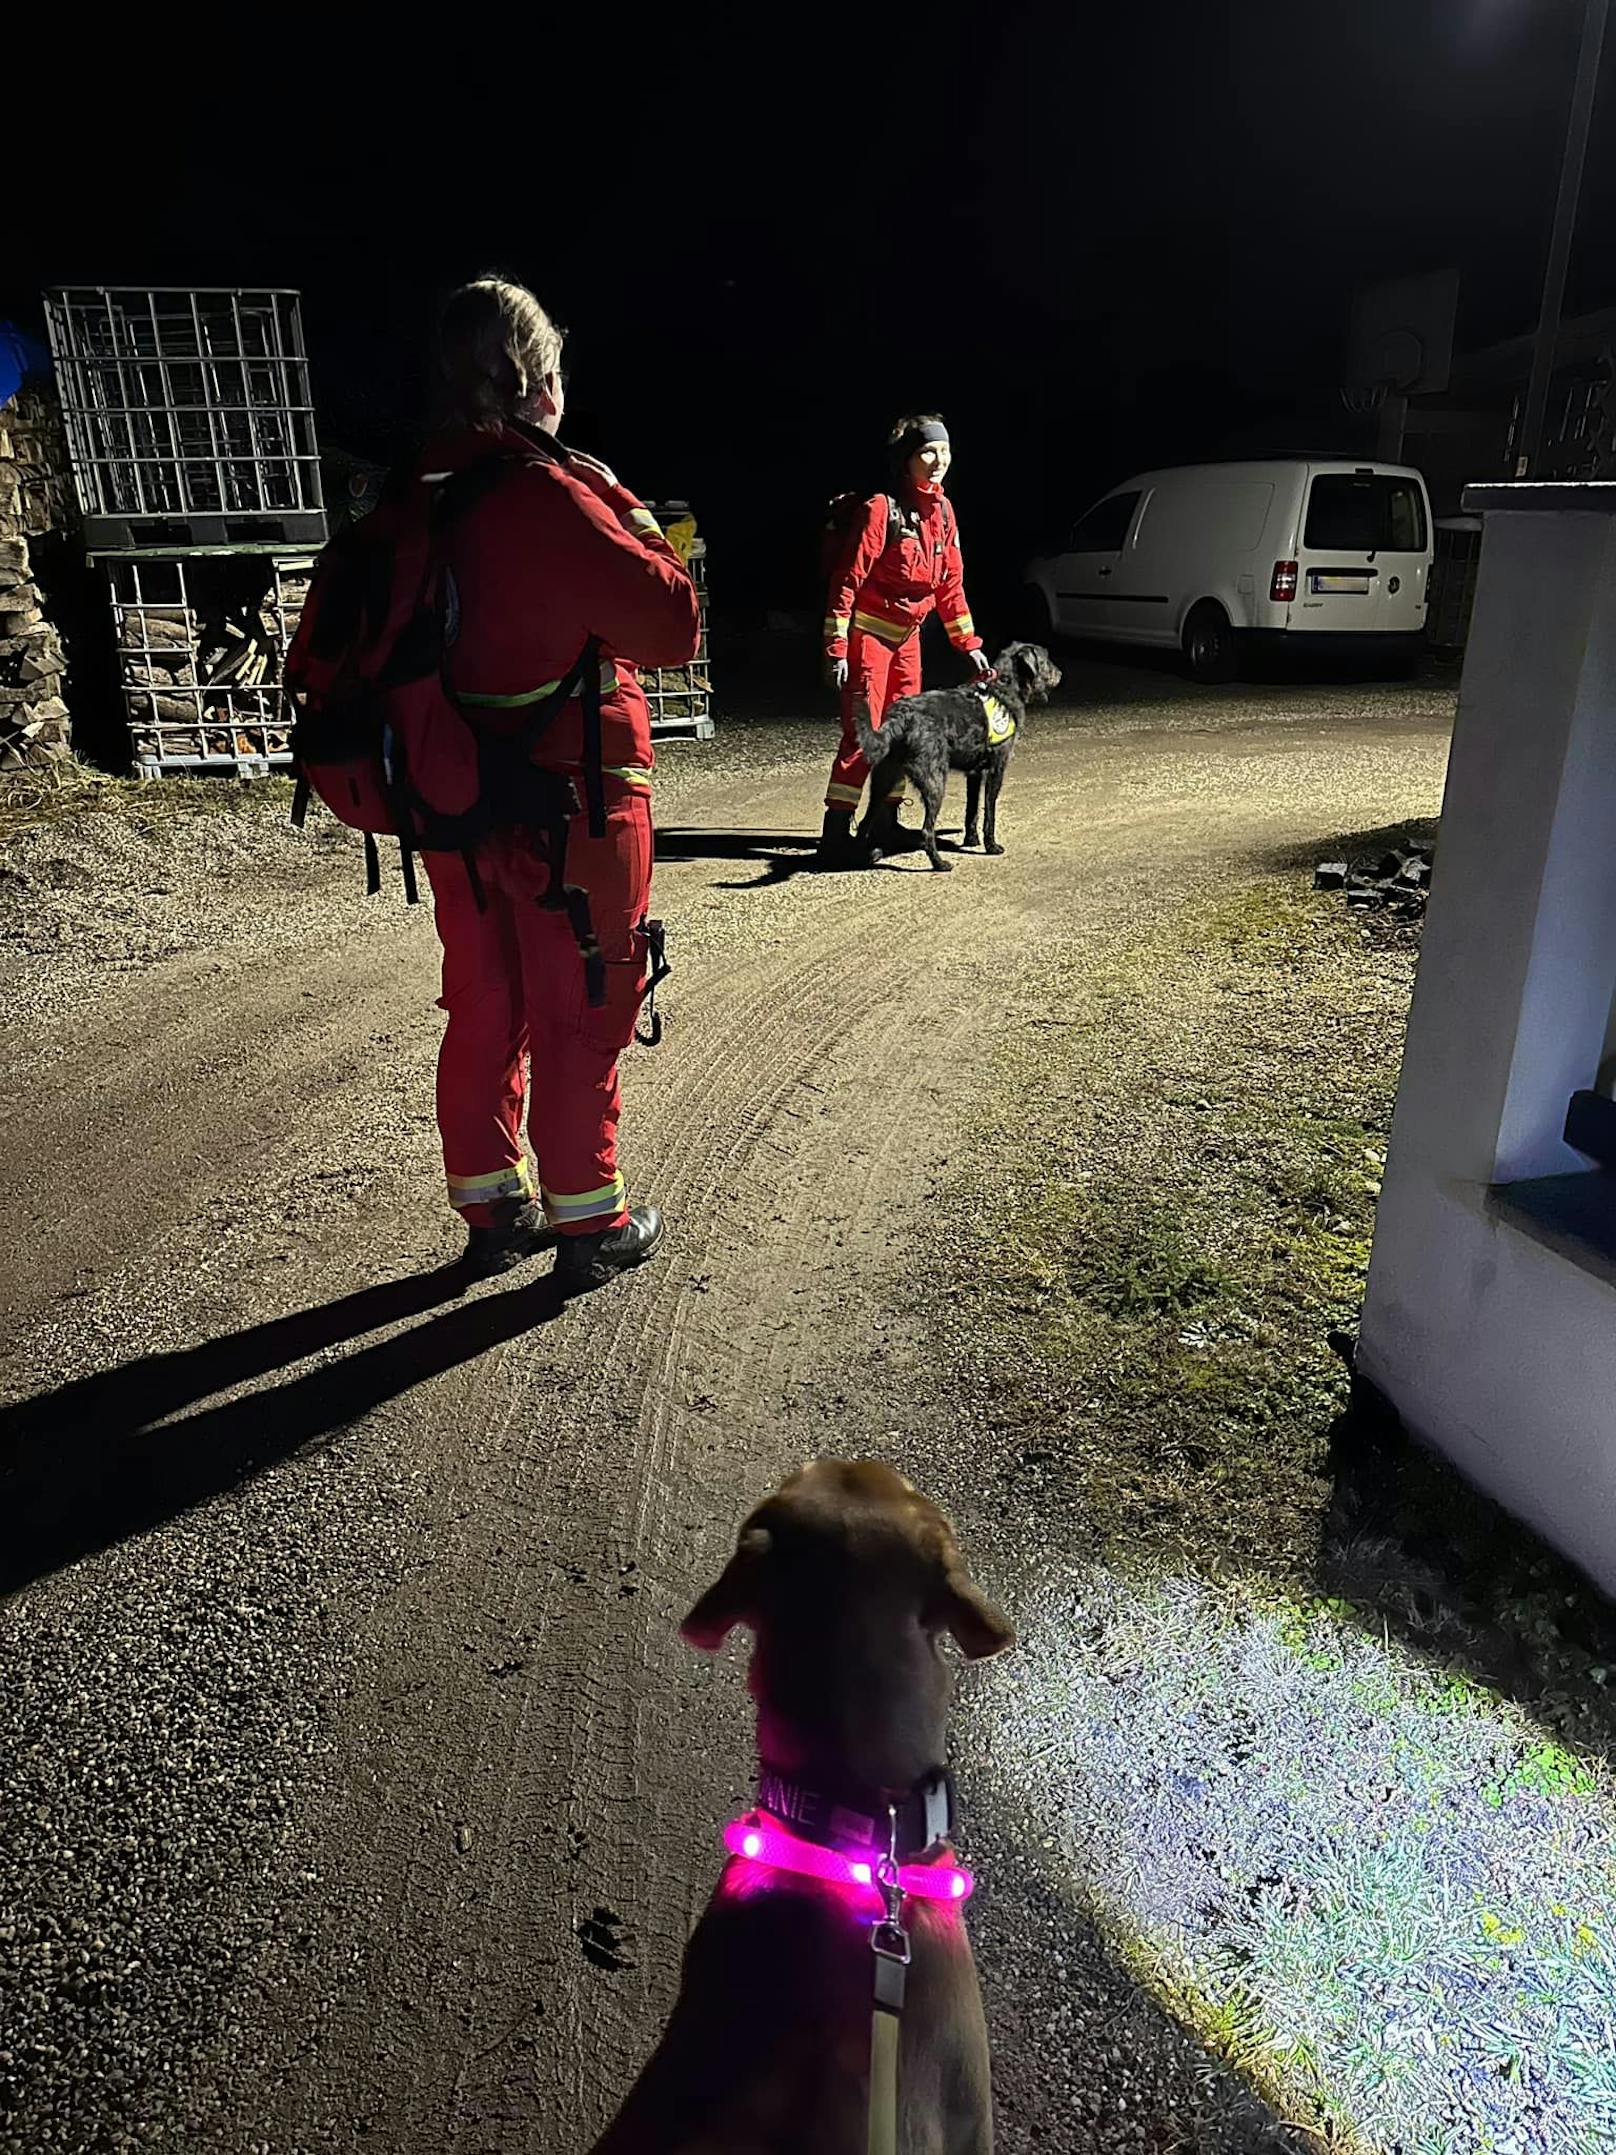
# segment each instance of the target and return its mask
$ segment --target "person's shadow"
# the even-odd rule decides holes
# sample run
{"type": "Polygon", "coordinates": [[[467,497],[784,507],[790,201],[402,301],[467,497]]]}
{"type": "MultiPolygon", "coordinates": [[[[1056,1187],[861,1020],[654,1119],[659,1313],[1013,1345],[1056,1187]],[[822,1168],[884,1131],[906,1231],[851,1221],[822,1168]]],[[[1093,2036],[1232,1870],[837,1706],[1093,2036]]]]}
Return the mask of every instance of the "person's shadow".
{"type": "Polygon", "coordinates": [[[757,861],[764,864],[759,876],[721,881],[714,887],[726,889],[747,889],[781,885],[800,873],[821,873],[816,857],[817,835],[809,833],[775,833],[673,826],[659,828],[656,837],[657,862],[682,860],[757,861]]]}
{"type": "Polygon", "coordinates": [[[183,1410],[342,1344],[460,1300],[469,1282],[456,1264],[395,1280],[186,1349],[153,1355],[87,1376],[0,1410],[0,1593],[9,1593],[84,1555],[134,1536],[232,1487],[351,1423],[373,1407],[558,1317],[564,1304],[551,1274],[468,1301],[406,1331],[271,1385],[184,1416],[183,1410]]]}
{"type": "MultiPolygon", "coordinates": [[[[754,889],[778,886],[803,873],[834,876],[868,873],[863,866],[842,865],[829,869],[817,860],[818,834],[802,833],[775,833],[673,826],[657,830],[657,861],[694,860],[761,861],[764,871],[755,877],[721,880],[714,887],[724,889],[754,889]]],[[[918,834],[906,831],[902,853],[921,850],[918,834]]],[[[943,835],[944,850],[958,850],[956,832],[943,835]]]]}

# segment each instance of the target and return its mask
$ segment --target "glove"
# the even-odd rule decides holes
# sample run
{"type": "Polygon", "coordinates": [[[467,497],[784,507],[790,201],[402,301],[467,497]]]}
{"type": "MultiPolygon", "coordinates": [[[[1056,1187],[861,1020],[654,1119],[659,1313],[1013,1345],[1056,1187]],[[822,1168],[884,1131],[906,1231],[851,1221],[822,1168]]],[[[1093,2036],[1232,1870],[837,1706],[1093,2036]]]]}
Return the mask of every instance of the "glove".
{"type": "Polygon", "coordinates": [[[844,657],[836,659],[829,659],[826,663],[826,677],[828,685],[839,694],[847,687],[849,676],[849,661],[844,657]]]}
{"type": "Polygon", "coordinates": [[[994,670],[984,649],[978,648],[970,651],[967,656],[978,677],[990,675],[994,670]]]}
{"type": "Polygon", "coordinates": [[[568,466],[599,494],[603,489],[616,491],[620,484],[614,473],[600,461],[581,452],[568,451],[568,466]]]}

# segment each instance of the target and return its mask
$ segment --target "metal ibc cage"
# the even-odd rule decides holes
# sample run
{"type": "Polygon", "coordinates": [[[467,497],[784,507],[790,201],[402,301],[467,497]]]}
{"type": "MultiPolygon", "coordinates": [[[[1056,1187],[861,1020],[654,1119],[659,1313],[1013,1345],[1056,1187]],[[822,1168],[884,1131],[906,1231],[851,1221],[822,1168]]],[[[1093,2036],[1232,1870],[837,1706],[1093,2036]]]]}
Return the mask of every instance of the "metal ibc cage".
{"type": "Polygon", "coordinates": [[[660,737],[711,738],[714,731],[709,663],[706,541],[700,537],[688,503],[648,504],[668,538],[688,567],[700,598],[700,642],[695,660],[688,667],[642,671],[640,679],[649,704],[651,734],[660,737]]]}
{"type": "Polygon", "coordinates": [[[319,546],[326,534],[315,427],[297,294],[282,290],[68,287],[46,294],[47,323],[89,552],[234,544],[319,546]]]}
{"type": "Polygon", "coordinates": [[[234,552],[216,556],[138,556],[107,562],[119,661],[136,773],[146,778],[176,771],[228,770],[249,777],[290,762],[290,718],[281,698],[282,666],[312,575],[313,557],[234,552]]]}

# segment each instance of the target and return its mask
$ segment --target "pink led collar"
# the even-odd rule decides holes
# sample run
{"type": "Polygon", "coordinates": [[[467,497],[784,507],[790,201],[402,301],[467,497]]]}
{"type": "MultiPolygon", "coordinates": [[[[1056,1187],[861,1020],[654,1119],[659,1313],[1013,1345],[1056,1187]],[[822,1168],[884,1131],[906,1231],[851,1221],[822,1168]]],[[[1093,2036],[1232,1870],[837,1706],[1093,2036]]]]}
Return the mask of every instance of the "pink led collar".
{"type": "MultiPolygon", "coordinates": [[[[878,1872],[882,1859],[876,1850],[849,1852],[802,1839],[766,1812],[755,1810],[728,1824],[723,1831],[723,1843],[732,1855],[767,1867],[863,1889],[879,1900],[878,1872]]],[[[917,1898],[961,1902],[970,1896],[975,1884],[971,1872],[949,1863],[898,1865],[896,1881],[904,1894],[917,1898]]]]}

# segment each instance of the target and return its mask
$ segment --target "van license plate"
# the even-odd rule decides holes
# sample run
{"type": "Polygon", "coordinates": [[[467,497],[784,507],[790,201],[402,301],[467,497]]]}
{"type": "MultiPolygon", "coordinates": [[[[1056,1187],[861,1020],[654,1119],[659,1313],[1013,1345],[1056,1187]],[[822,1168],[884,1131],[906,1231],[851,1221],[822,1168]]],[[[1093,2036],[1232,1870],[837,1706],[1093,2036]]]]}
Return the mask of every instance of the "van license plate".
{"type": "Polygon", "coordinates": [[[1335,594],[1368,595],[1370,588],[1370,580],[1367,575],[1315,572],[1310,576],[1310,587],[1313,593],[1321,595],[1335,594]]]}

